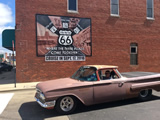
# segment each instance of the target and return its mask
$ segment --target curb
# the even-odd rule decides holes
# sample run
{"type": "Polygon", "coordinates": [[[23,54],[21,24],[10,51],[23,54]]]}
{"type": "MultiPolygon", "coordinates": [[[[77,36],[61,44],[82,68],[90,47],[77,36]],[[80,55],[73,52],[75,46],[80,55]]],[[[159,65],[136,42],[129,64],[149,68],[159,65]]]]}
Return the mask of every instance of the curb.
{"type": "Polygon", "coordinates": [[[2,92],[8,92],[17,91],[21,91],[32,90],[36,90],[36,88],[22,88],[20,89],[14,88],[12,89],[8,89],[0,90],[0,94],[2,92]]]}
{"type": "Polygon", "coordinates": [[[30,83],[17,83],[15,88],[14,85],[15,84],[6,84],[0,85],[0,92],[5,92],[18,91],[32,90],[36,90],[36,85],[40,82],[32,82],[30,83]]]}

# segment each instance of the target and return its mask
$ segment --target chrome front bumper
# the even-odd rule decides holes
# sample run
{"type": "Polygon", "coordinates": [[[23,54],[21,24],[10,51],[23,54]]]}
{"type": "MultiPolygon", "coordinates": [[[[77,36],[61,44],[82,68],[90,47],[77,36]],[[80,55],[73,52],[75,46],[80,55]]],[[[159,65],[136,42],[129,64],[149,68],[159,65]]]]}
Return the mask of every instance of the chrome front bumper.
{"type": "Polygon", "coordinates": [[[55,106],[56,100],[43,103],[37,98],[35,96],[36,101],[44,108],[48,108],[53,107],[55,106]]]}

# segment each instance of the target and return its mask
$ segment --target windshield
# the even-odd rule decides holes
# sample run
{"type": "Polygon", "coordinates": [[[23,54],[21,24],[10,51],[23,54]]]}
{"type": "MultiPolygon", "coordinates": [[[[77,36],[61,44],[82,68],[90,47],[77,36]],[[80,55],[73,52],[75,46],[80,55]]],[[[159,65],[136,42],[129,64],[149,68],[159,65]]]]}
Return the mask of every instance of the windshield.
{"type": "Polygon", "coordinates": [[[87,66],[82,66],[84,67],[80,67],[78,71],[75,72],[71,78],[83,81],[97,81],[96,70],[96,68],[87,66]]]}
{"type": "Polygon", "coordinates": [[[120,72],[116,69],[115,70],[121,79],[122,76],[120,72]]]}

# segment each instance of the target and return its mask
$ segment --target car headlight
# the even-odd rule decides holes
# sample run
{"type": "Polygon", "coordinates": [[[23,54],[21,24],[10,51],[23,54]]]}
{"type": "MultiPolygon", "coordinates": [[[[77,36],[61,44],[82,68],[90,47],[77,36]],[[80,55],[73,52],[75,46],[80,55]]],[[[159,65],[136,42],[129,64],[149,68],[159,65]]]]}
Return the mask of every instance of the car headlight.
{"type": "Polygon", "coordinates": [[[36,89],[37,93],[40,93],[41,92],[37,87],[36,89]]]}
{"type": "Polygon", "coordinates": [[[43,101],[45,98],[45,97],[43,93],[41,91],[40,96],[40,97],[43,101]]]}
{"type": "Polygon", "coordinates": [[[37,93],[38,93],[40,98],[43,100],[45,99],[45,95],[43,93],[40,89],[36,88],[37,93]]]}

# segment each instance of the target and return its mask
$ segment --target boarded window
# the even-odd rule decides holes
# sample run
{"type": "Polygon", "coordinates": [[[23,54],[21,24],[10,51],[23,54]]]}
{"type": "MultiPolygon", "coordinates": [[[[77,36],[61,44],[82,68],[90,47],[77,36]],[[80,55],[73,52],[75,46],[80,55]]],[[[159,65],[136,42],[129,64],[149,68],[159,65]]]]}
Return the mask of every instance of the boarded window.
{"type": "Polygon", "coordinates": [[[137,50],[138,46],[137,43],[131,43],[130,46],[130,64],[133,65],[138,65],[138,48],[137,50]]]}

